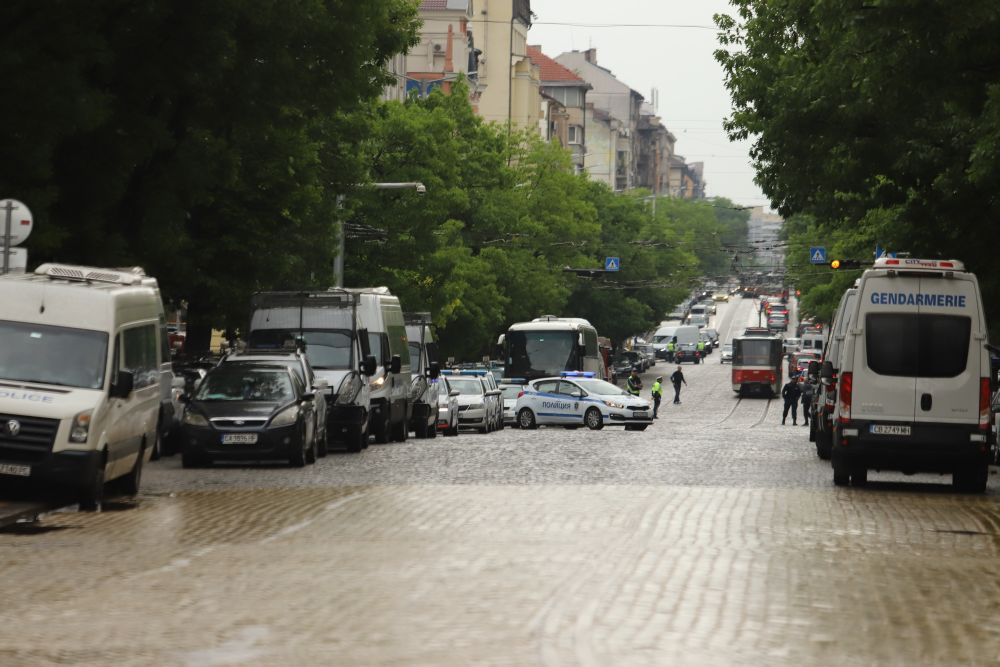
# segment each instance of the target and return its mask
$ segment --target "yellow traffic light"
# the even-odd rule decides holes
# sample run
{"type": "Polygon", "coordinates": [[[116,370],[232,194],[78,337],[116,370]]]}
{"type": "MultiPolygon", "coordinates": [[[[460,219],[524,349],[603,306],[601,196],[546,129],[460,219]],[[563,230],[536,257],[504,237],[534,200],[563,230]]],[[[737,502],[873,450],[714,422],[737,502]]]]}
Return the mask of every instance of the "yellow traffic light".
{"type": "Polygon", "coordinates": [[[835,270],[840,268],[841,266],[841,262],[839,259],[835,259],[830,262],[830,268],[835,270]]]}

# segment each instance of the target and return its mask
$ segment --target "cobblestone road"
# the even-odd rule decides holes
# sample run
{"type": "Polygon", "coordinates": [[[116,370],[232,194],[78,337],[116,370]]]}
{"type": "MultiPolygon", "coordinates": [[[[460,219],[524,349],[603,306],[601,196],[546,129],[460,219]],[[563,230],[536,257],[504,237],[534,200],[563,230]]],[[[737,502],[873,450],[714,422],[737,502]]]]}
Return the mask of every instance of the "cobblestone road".
{"type": "MultiPolygon", "coordinates": [[[[448,664],[635,665],[951,665],[1000,663],[1000,483],[993,475],[986,496],[955,495],[948,477],[873,475],[868,489],[833,488],[829,464],[818,460],[802,426],[780,426],[780,406],[764,399],[734,399],[716,353],[702,366],[684,366],[690,384],[680,406],[665,404],[661,419],[645,432],[540,429],[373,446],[360,455],[333,455],[304,470],[243,466],[183,471],[175,457],[150,466],[138,500],[111,504],[103,514],[54,513],[35,523],[0,532],[0,664],[149,665],[448,664]]],[[[755,319],[748,302],[720,306],[717,325],[723,337],[755,319]]],[[[648,377],[669,372],[661,363],[648,377]]]]}

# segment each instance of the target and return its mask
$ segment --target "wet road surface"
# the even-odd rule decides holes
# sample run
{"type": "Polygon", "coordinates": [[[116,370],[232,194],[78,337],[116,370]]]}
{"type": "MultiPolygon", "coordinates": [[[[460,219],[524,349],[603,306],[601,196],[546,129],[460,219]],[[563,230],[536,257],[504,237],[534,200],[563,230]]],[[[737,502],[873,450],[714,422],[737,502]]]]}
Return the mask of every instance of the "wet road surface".
{"type": "MultiPolygon", "coordinates": [[[[868,489],[834,488],[829,464],[817,459],[804,427],[781,426],[778,402],[734,398],[716,352],[701,366],[684,365],[689,384],[680,407],[664,402],[659,420],[644,433],[552,429],[476,434],[371,447],[360,455],[335,454],[302,471],[275,466],[235,466],[183,471],[176,456],[149,466],[139,499],[110,503],[101,514],[62,512],[0,531],[0,665],[296,665],[300,664],[721,665],[951,665],[1000,663],[1000,480],[993,474],[986,496],[953,494],[949,477],[872,474],[868,489]]],[[[716,325],[723,337],[756,320],[748,301],[720,305],[716,325]]],[[[645,379],[670,374],[661,361],[645,379]]]]}

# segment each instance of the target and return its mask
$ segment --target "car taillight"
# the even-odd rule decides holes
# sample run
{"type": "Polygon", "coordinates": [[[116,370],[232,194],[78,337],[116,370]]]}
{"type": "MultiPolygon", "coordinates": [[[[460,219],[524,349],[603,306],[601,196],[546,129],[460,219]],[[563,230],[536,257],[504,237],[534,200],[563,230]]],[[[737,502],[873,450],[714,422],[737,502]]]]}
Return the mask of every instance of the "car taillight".
{"type": "Polygon", "coordinates": [[[519,391],[517,398],[521,398],[525,393],[524,391],[519,391]]]}
{"type": "Polygon", "coordinates": [[[979,426],[980,430],[988,430],[990,426],[991,411],[990,408],[990,378],[981,378],[980,389],[979,412],[979,426]]]}
{"type": "Polygon", "coordinates": [[[853,374],[849,372],[844,372],[839,379],[839,385],[840,412],[839,421],[842,423],[846,423],[850,420],[851,412],[853,374]]]}

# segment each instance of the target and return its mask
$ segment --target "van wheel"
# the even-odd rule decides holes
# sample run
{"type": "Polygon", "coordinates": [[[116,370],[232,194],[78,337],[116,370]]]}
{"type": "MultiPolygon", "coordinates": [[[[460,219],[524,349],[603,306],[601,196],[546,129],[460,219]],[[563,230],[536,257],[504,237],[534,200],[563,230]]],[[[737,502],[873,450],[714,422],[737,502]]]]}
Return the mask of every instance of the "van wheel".
{"type": "Polygon", "coordinates": [[[847,486],[850,481],[850,473],[843,467],[834,465],[833,470],[833,482],[835,486],[847,486]]]}
{"type": "Polygon", "coordinates": [[[984,464],[967,464],[957,467],[953,474],[953,486],[955,490],[962,493],[977,494],[985,493],[988,479],[988,466],[984,464]]]}
{"type": "Polygon", "coordinates": [[[538,428],[537,422],[533,413],[529,408],[523,408],[518,414],[518,423],[522,429],[534,429],[538,428]]]}
{"type": "Polygon", "coordinates": [[[373,432],[376,444],[384,444],[389,442],[390,436],[390,421],[387,414],[384,419],[382,419],[375,424],[374,432],[373,432]]]}
{"type": "Polygon", "coordinates": [[[352,453],[357,453],[361,452],[367,439],[362,425],[348,427],[344,438],[347,452],[352,453]]]}
{"type": "Polygon", "coordinates": [[[809,442],[816,442],[817,436],[817,432],[816,428],[815,417],[809,421],[809,442]]]}
{"type": "Polygon", "coordinates": [[[832,453],[832,435],[827,432],[821,432],[817,431],[815,440],[817,455],[821,460],[830,460],[832,453]]]}
{"type": "Polygon", "coordinates": [[[131,471],[125,476],[114,481],[113,483],[117,490],[124,495],[131,497],[136,496],[139,492],[144,461],[145,446],[140,448],[138,457],[131,471]]]}
{"type": "Polygon", "coordinates": [[[105,468],[105,459],[103,455],[94,472],[89,480],[85,481],[79,492],[78,502],[80,511],[92,512],[99,510],[104,497],[105,477],[104,466],[105,468]]]}
{"type": "Polygon", "coordinates": [[[391,436],[390,440],[398,442],[406,442],[408,435],[408,424],[405,418],[398,423],[391,426],[391,436]]]}
{"type": "Polygon", "coordinates": [[[600,430],[604,428],[603,418],[600,412],[597,408],[590,408],[586,411],[584,420],[587,427],[592,430],[600,430]]]}
{"type": "Polygon", "coordinates": [[[867,483],[867,469],[863,466],[854,466],[850,469],[851,485],[854,487],[864,487],[867,483]]]}

